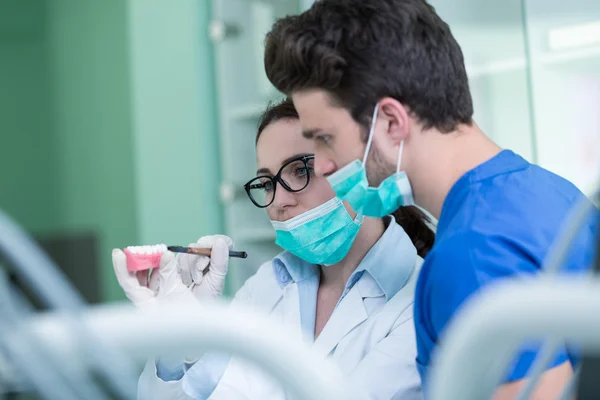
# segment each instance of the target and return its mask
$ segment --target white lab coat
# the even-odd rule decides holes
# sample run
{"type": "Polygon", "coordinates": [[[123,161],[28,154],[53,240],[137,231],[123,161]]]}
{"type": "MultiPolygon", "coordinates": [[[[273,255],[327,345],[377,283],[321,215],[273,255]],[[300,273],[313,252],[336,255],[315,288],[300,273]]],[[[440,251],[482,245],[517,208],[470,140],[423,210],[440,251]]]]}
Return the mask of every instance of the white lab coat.
{"type": "MultiPolygon", "coordinates": [[[[326,325],[313,344],[314,348],[325,357],[329,356],[338,364],[348,381],[360,393],[365,393],[367,399],[383,399],[422,400],[420,379],[415,365],[416,353],[416,343],[413,319],[413,302],[415,285],[423,259],[416,256],[410,277],[402,289],[384,305],[372,313],[375,296],[380,294],[367,279],[360,279],[350,290],[336,308],[326,325]]],[[[281,289],[275,278],[272,263],[268,261],[238,292],[234,300],[266,313],[296,330],[301,337],[298,286],[292,282],[281,289]]],[[[234,357],[209,399],[288,399],[281,385],[251,365],[234,357]]],[[[164,382],[157,377],[154,360],[150,360],[146,365],[139,382],[138,400],[167,399],[189,400],[193,398],[184,392],[182,384],[186,377],[179,381],[164,382]]]]}

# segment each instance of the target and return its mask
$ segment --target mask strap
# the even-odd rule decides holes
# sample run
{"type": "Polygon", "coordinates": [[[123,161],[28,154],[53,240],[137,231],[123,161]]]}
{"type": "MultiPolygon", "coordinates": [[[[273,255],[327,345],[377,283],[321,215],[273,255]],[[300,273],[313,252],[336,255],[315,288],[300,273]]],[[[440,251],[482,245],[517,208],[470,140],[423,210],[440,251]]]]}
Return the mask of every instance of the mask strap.
{"type": "Polygon", "coordinates": [[[363,165],[366,165],[367,156],[368,156],[372,142],[378,111],[379,104],[377,103],[374,109],[371,126],[370,128],[368,140],[365,152],[363,159],[363,165]]]}
{"type": "Polygon", "coordinates": [[[402,140],[400,145],[398,157],[397,162],[397,166],[396,173],[399,173],[400,171],[401,161],[403,152],[403,148],[404,140],[402,140]]]}

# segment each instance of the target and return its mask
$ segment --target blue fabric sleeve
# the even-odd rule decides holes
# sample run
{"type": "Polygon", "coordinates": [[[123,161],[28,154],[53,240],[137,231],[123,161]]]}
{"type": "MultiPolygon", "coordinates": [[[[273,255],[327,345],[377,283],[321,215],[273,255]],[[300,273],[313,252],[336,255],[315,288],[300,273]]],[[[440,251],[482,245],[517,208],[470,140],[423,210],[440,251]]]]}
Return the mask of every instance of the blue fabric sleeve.
{"type": "MultiPolygon", "coordinates": [[[[503,279],[520,276],[524,277],[539,273],[540,269],[539,265],[521,251],[518,243],[513,243],[502,237],[471,233],[459,235],[444,240],[435,251],[430,260],[429,274],[424,292],[427,298],[425,302],[424,319],[430,321],[431,336],[437,341],[451,319],[465,300],[485,286],[503,279]]],[[[540,350],[540,342],[523,344],[513,364],[509,366],[505,379],[506,383],[524,378],[540,350]]],[[[547,369],[556,366],[568,360],[568,354],[565,348],[561,348],[547,369]]]]}
{"type": "MultiPolygon", "coordinates": [[[[528,346],[523,346],[518,355],[511,366],[510,365],[504,380],[506,382],[510,382],[526,378],[531,367],[541,350],[541,345],[539,342],[536,344],[531,344],[528,346]]],[[[563,346],[554,356],[553,360],[551,362],[545,369],[550,369],[570,360],[568,354],[565,348],[563,346]]]]}
{"type": "Polygon", "coordinates": [[[166,382],[171,381],[177,381],[181,379],[184,375],[184,366],[183,362],[178,364],[172,365],[163,359],[158,359],[156,363],[157,376],[162,380],[166,382]]]}

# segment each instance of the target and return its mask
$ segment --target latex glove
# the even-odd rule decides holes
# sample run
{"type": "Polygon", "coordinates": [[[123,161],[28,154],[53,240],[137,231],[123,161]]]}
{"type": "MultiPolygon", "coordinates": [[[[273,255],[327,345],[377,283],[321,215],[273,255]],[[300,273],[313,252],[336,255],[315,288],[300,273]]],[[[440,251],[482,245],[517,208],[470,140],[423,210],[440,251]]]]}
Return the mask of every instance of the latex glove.
{"type": "Polygon", "coordinates": [[[194,297],[187,286],[183,283],[180,276],[176,259],[173,253],[168,251],[162,255],[159,268],[153,270],[148,280],[148,271],[130,272],[127,269],[126,257],[122,250],[113,248],[112,257],[114,271],[118,282],[128,298],[137,306],[144,307],[150,306],[158,301],[164,302],[173,300],[178,301],[195,301],[194,297]]]}
{"type": "Polygon", "coordinates": [[[195,243],[190,244],[189,247],[204,248],[212,248],[211,257],[185,254],[178,253],[176,257],[183,283],[190,287],[196,298],[221,296],[225,283],[225,278],[228,270],[229,250],[233,248],[233,243],[232,239],[224,235],[213,235],[211,236],[203,236],[195,243]],[[208,271],[204,274],[205,267],[209,267],[208,271]]]}

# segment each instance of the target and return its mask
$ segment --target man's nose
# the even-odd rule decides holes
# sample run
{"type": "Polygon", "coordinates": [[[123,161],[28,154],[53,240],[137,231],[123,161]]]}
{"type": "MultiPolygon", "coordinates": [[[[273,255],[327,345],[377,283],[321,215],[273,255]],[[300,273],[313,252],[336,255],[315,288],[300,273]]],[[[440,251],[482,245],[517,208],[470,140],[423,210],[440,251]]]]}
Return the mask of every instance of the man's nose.
{"type": "Polygon", "coordinates": [[[325,157],[319,157],[315,154],[315,176],[321,176],[326,177],[334,173],[336,169],[335,163],[331,160],[325,157]]]}

